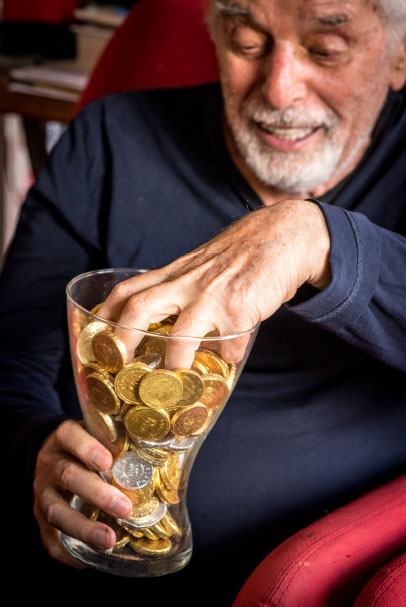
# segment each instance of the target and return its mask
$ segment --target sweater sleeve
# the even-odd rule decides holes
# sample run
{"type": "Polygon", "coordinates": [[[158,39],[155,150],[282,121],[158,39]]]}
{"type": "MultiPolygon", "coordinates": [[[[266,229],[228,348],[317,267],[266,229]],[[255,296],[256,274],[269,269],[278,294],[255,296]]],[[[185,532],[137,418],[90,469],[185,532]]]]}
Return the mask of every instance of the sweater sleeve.
{"type": "Polygon", "coordinates": [[[7,252],[0,280],[0,408],[1,412],[0,437],[3,453],[4,486],[8,487],[6,499],[12,500],[12,507],[19,507],[28,516],[26,508],[31,507],[32,485],[37,453],[46,437],[63,420],[74,416],[75,408],[71,398],[64,375],[71,373],[67,332],[65,293],[66,284],[74,276],[100,264],[100,253],[96,236],[96,186],[99,170],[90,153],[91,137],[86,118],[80,117],[68,127],[35,185],[30,191],[22,207],[15,235],[7,252]]]}
{"type": "Polygon", "coordinates": [[[363,214],[313,200],[321,208],[327,223],[331,239],[330,265],[332,278],[328,286],[306,301],[295,305],[286,304],[288,309],[303,318],[335,334],[370,355],[396,368],[406,371],[406,238],[400,234],[385,229],[373,223],[363,214]]]}

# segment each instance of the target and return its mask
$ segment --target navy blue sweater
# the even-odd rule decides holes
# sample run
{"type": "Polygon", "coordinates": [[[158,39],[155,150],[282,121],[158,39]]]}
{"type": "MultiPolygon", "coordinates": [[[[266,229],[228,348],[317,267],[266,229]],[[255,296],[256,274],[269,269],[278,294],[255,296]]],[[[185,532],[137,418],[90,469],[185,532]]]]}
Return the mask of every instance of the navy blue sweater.
{"type": "MultiPolygon", "coordinates": [[[[82,580],[102,580],[102,588],[117,587],[141,593],[153,587],[155,598],[177,592],[177,605],[192,604],[176,591],[189,580],[221,580],[221,591],[210,583],[199,589],[215,605],[228,605],[254,566],[278,543],[314,519],[401,472],[406,461],[406,226],[404,137],[406,129],[403,93],[391,94],[382,112],[371,145],[355,172],[318,201],[327,219],[332,241],[331,258],[332,282],[323,292],[304,285],[293,299],[262,324],[239,384],[217,423],[200,450],[192,472],[188,494],[189,509],[194,535],[194,556],[191,564],[179,574],[151,580],[126,580],[91,571],[80,574],[82,580]]],[[[0,281],[0,354],[1,442],[8,503],[4,517],[18,519],[20,533],[31,541],[23,548],[51,570],[57,565],[42,552],[31,504],[32,483],[36,454],[46,436],[65,418],[82,418],[72,378],[66,329],[65,286],[72,276],[91,269],[109,267],[159,268],[211,238],[232,221],[261,206],[260,200],[238,172],[227,153],[221,127],[222,103],[218,85],[179,90],[114,95],[90,105],[70,124],[24,204],[15,237],[9,249],[0,281]]],[[[58,575],[75,577],[75,571],[60,565],[58,575]]]]}

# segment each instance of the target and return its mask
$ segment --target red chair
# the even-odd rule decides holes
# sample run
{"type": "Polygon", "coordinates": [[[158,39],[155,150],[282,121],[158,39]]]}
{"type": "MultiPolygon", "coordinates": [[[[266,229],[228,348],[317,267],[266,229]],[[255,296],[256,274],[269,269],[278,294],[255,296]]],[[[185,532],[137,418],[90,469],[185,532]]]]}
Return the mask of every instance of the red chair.
{"type": "MultiPolygon", "coordinates": [[[[336,510],[297,533],[272,551],[258,566],[248,579],[233,603],[233,607],[350,607],[366,582],[383,564],[406,550],[406,475],[397,479],[336,510]]],[[[378,607],[375,603],[360,598],[356,607],[378,607]]],[[[392,607],[406,607],[406,592],[402,602],[388,603],[392,607]]],[[[406,584],[406,578],[399,582],[404,590],[406,584]]],[[[392,574],[393,585],[397,578],[392,574]]],[[[403,561],[403,573],[406,566],[403,561]]]]}
{"type": "Polygon", "coordinates": [[[79,104],[79,109],[100,96],[121,91],[189,86],[218,81],[218,68],[214,47],[204,24],[204,6],[207,0],[141,0],[131,11],[125,22],[118,28],[102,54],[79,104]]]}
{"type": "MultiPolygon", "coordinates": [[[[406,549],[406,475],[374,491],[314,523],[287,540],[276,549],[259,565],[246,582],[235,600],[233,607],[350,607],[369,578],[384,564],[406,549]]],[[[121,91],[193,85],[218,81],[218,69],[213,45],[203,23],[203,0],[140,0],[122,26],[118,29],[102,55],[80,103],[80,107],[105,94],[121,91]]],[[[405,586],[405,581],[399,581],[399,564],[395,574],[393,569],[384,569],[382,575],[391,575],[391,585],[405,586]]],[[[378,607],[378,604],[360,595],[356,607],[378,607]]],[[[379,603],[379,607],[406,607],[406,598],[394,603],[379,603]]],[[[372,583],[387,587],[378,574],[377,582],[372,583]]],[[[372,596],[371,590],[366,591],[366,597],[372,596]]]]}

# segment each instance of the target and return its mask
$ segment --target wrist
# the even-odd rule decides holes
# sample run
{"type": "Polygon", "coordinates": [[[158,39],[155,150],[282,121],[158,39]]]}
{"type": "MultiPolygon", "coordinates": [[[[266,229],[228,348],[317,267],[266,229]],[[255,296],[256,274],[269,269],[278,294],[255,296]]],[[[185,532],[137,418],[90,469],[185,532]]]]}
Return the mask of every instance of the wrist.
{"type": "Polygon", "coordinates": [[[327,287],[331,279],[330,258],[330,251],[331,241],[326,219],[322,210],[315,200],[308,199],[303,202],[306,204],[305,214],[308,219],[306,234],[306,249],[308,252],[308,276],[306,282],[316,288],[321,290],[327,287]]]}

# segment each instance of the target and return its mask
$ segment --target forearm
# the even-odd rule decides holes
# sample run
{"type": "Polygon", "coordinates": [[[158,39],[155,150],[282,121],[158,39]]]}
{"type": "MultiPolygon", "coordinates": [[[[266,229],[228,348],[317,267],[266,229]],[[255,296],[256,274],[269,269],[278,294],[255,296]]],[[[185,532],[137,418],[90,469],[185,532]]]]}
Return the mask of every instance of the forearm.
{"type": "Polygon", "coordinates": [[[356,347],[392,366],[406,370],[406,352],[404,346],[406,335],[406,317],[404,303],[406,299],[406,238],[373,224],[363,215],[319,203],[327,220],[331,239],[330,265],[331,271],[331,282],[319,293],[303,303],[296,305],[286,305],[290,310],[313,323],[333,332],[356,347]]]}

